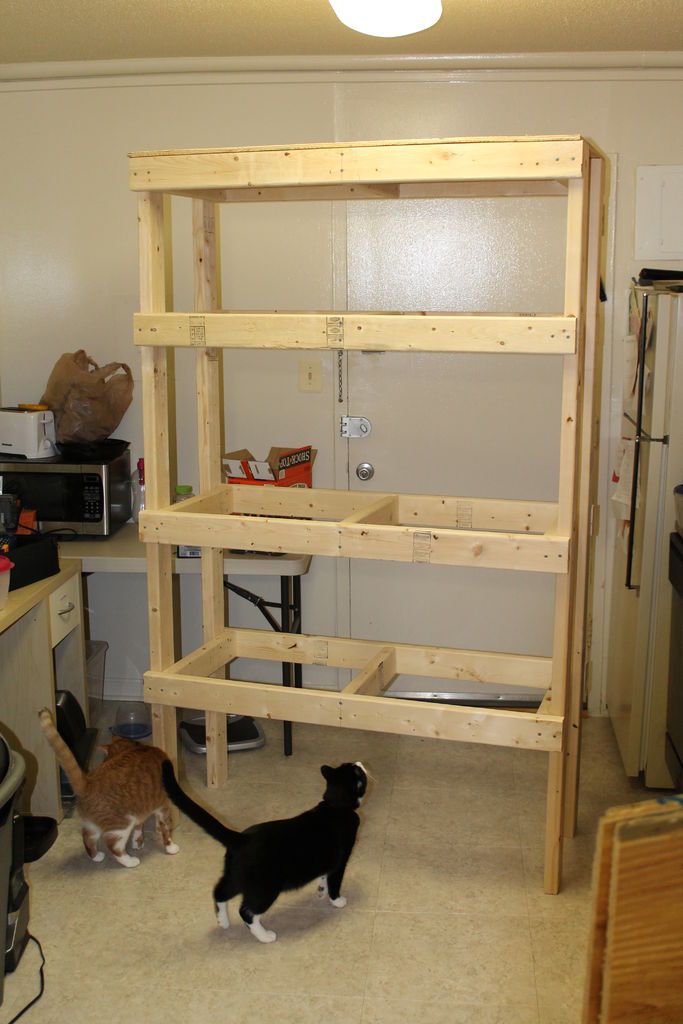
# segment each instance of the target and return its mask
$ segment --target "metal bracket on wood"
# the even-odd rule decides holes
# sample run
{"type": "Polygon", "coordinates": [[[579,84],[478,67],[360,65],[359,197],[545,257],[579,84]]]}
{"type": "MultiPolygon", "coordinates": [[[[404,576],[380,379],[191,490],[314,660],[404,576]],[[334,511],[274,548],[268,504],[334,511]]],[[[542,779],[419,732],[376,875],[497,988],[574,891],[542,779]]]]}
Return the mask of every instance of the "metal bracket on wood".
{"type": "Polygon", "coordinates": [[[332,348],[344,348],[344,318],[341,316],[326,316],[326,335],[327,345],[332,348]]]}
{"type": "Polygon", "coordinates": [[[190,344],[194,347],[206,347],[205,322],[205,316],[189,316],[189,326],[190,344]]]}
{"type": "Polygon", "coordinates": [[[413,562],[423,562],[428,563],[431,559],[432,534],[428,531],[417,531],[413,533],[413,562]]]}

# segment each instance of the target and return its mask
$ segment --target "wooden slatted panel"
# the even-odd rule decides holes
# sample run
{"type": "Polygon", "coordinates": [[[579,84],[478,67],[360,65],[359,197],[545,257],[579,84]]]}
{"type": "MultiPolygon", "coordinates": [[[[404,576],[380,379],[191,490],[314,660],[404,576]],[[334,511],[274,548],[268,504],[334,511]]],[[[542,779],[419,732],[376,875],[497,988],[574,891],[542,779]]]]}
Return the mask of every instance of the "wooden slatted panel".
{"type": "MultiPolygon", "coordinates": [[[[157,508],[170,503],[170,442],[167,353],[164,349],[144,348],[141,353],[142,375],[146,502],[147,508],[157,508]]],[[[140,307],[145,312],[163,312],[166,308],[166,271],[170,254],[166,252],[164,197],[158,194],[141,194],[138,203],[140,269],[140,307]]],[[[174,628],[171,548],[164,544],[152,543],[147,546],[147,558],[150,665],[153,669],[163,669],[174,662],[174,628]]],[[[177,763],[177,729],[175,709],[164,705],[152,705],[153,741],[165,751],[177,763]]]]}
{"type": "Polygon", "coordinates": [[[677,850],[666,849],[675,831],[679,838],[683,830],[683,800],[679,795],[611,808],[599,821],[593,872],[592,906],[582,1024],[671,1024],[683,1020],[680,958],[683,942],[680,929],[683,918],[680,838],[674,840],[677,850]],[[674,971],[657,992],[656,980],[660,969],[666,974],[673,966],[674,971]],[[624,857],[621,852],[625,844],[645,842],[630,848],[624,857]],[[633,961],[643,966],[642,975],[633,970],[633,961]],[[654,958],[654,971],[650,974],[647,968],[654,958]],[[670,909],[674,913],[673,923],[667,918],[670,909]],[[628,965],[629,947],[634,960],[628,965]],[[678,1004],[670,1000],[675,992],[678,1004]]]}
{"type": "Polygon", "coordinates": [[[679,1024],[683,1019],[683,810],[653,820],[647,819],[617,825],[614,839],[601,1019],[606,1024],[679,1024]]]}
{"type": "MultiPolygon", "coordinates": [[[[200,490],[203,494],[221,483],[222,434],[222,350],[214,348],[204,348],[196,352],[197,411],[198,423],[198,457],[200,490]]],[[[217,310],[221,304],[219,228],[216,205],[195,199],[193,207],[194,305],[198,312],[217,310]]],[[[224,629],[224,610],[223,563],[224,555],[222,547],[202,546],[202,585],[203,633],[205,642],[215,637],[224,629]]],[[[210,788],[221,787],[227,779],[227,721],[225,715],[207,711],[205,722],[207,783],[210,788]]]]}
{"type": "Polygon", "coordinates": [[[576,322],[573,316],[422,313],[369,313],[232,311],[209,314],[169,313],[162,315],[136,314],[134,318],[134,344],[147,346],[245,348],[320,350],[344,348],[354,350],[397,351],[470,352],[505,354],[567,354],[575,351],[576,322]]]}

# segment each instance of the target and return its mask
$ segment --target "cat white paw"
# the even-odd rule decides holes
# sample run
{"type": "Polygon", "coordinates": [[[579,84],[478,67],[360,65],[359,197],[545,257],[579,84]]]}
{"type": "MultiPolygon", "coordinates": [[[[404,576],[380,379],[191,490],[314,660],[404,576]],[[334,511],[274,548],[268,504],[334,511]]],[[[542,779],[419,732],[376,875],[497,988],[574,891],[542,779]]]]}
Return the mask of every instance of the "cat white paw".
{"type": "Polygon", "coordinates": [[[118,862],[122,865],[127,868],[132,868],[137,867],[140,863],[140,859],[132,856],[125,854],[116,858],[118,862]]]}
{"type": "Polygon", "coordinates": [[[98,863],[104,860],[105,856],[104,852],[99,851],[91,858],[93,862],[98,863]]]}
{"type": "Polygon", "coordinates": [[[330,898],[330,903],[334,906],[338,908],[344,908],[347,904],[347,900],[344,896],[340,896],[334,899],[330,898]]]}
{"type": "Polygon", "coordinates": [[[142,833],[138,834],[134,834],[131,841],[131,848],[135,850],[141,849],[144,845],[144,838],[142,833]]]}
{"type": "Polygon", "coordinates": [[[217,903],[216,908],[217,924],[224,929],[228,929],[230,927],[230,923],[226,903],[217,903]]]}
{"type": "Polygon", "coordinates": [[[317,889],[317,894],[319,898],[322,898],[328,894],[327,876],[321,876],[317,889]]]}
{"type": "Polygon", "coordinates": [[[176,843],[172,842],[165,846],[165,851],[167,854],[174,855],[179,852],[180,848],[176,843]]]}
{"type": "Polygon", "coordinates": [[[254,916],[252,923],[248,925],[251,932],[260,942],[267,943],[275,942],[277,936],[275,932],[264,928],[261,924],[258,916],[254,916]]]}

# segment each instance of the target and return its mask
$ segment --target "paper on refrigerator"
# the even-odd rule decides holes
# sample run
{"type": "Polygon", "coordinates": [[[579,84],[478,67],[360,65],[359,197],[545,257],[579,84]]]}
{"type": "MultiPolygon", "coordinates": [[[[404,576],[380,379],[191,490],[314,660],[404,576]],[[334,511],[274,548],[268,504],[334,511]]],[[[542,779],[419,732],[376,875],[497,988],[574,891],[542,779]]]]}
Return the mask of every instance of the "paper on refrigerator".
{"type": "MultiPolygon", "coordinates": [[[[635,441],[631,438],[622,438],[617,453],[614,470],[612,476],[612,482],[615,486],[611,495],[612,509],[619,522],[618,535],[620,541],[625,548],[627,544],[630,524],[631,496],[635,450],[635,441]]],[[[639,485],[636,489],[636,509],[640,503],[640,490],[639,485]]]]}

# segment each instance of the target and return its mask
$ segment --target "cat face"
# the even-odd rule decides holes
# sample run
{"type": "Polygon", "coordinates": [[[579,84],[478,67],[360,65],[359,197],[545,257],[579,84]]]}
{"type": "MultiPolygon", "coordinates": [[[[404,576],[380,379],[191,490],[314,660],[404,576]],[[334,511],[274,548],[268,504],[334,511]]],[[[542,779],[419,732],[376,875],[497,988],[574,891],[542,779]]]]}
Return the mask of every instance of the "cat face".
{"type": "Polygon", "coordinates": [[[327,783],[324,800],[335,806],[345,806],[355,808],[359,806],[367,790],[368,778],[367,773],[361,762],[350,763],[346,762],[335,768],[325,765],[321,766],[321,772],[327,783]]]}

